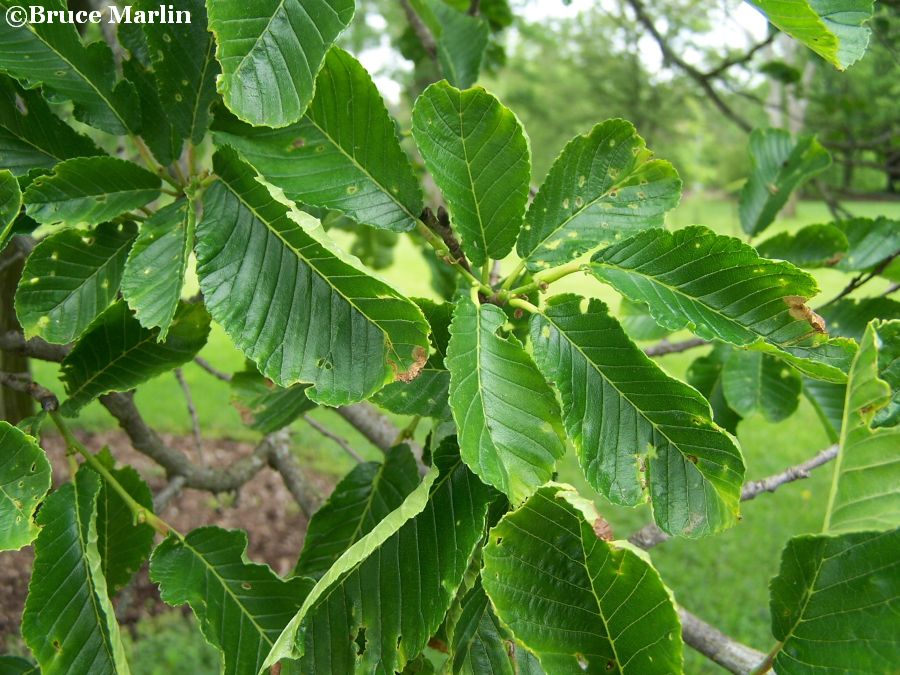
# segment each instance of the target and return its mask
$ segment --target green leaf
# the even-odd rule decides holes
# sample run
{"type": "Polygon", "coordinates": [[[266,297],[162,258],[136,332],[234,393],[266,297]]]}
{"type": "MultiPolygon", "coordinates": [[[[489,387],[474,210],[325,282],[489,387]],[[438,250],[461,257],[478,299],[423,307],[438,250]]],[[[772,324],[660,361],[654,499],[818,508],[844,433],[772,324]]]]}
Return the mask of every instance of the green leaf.
{"type": "MultiPolygon", "coordinates": [[[[140,124],[140,111],[134,90],[129,82],[117,82],[112,52],[102,39],[84,46],[73,23],[43,21],[39,23],[31,23],[26,27],[13,27],[6,21],[0,21],[0,68],[32,89],[40,85],[46,93],[58,99],[71,100],[74,104],[74,116],[80,121],[116,135],[137,131],[140,124]]],[[[66,5],[58,0],[43,2],[30,1],[22,3],[29,12],[32,6],[43,6],[46,11],[66,9],[66,5]]],[[[18,4],[11,0],[0,0],[0,10],[4,11],[18,4]]]]}
{"type": "Polygon", "coordinates": [[[223,659],[222,672],[226,675],[241,675],[258,671],[265,656],[282,630],[301,605],[312,584],[310,580],[298,578],[283,581],[267,565],[246,562],[247,536],[243,531],[204,527],[192,531],[182,539],[172,534],[159,545],[152,555],[150,567],[150,578],[159,585],[161,598],[167,603],[174,606],[189,604],[197,618],[206,641],[218,649],[223,659]]]}
{"type": "Polygon", "coordinates": [[[693,226],[674,232],[660,230],[646,231],[600,251],[591,258],[590,272],[633,301],[646,302],[657,323],[673,331],[687,328],[705,339],[722,341],[744,347],[753,346],[790,360],[791,364],[814,376],[840,381],[846,379],[845,371],[853,354],[853,345],[837,341],[823,342],[821,321],[804,303],[819,292],[813,277],[788,263],[761,258],[754,249],[735,238],[719,235],[704,227],[693,226]]]}
{"type": "Polygon", "coordinates": [[[4,420],[0,420],[0,551],[20,549],[30,543],[39,533],[33,521],[35,511],[51,486],[51,468],[45,455],[36,440],[4,420]]]}
{"type": "Polygon", "coordinates": [[[417,99],[412,115],[412,132],[427,167],[447,202],[452,224],[467,257],[473,265],[483,265],[487,259],[503,259],[512,249],[524,218],[530,181],[530,153],[529,142],[516,116],[497,99],[480,87],[460,91],[443,80],[427,88],[417,99]]]}
{"type": "Polygon", "coordinates": [[[791,539],[783,551],[780,572],[770,583],[770,605],[773,635],[779,642],[774,661],[774,671],[781,675],[812,675],[828,671],[871,674],[892,672],[900,660],[900,648],[897,639],[896,605],[900,600],[900,529],[884,533],[868,532],[850,533],[839,536],[802,536],[791,539]]]}
{"type": "Polygon", "coordinates": [[[813,135],[801,135],[794,141],[789,132],[778,129],[754,129],[750,136],[749,150],[752,167],[751,174],[740,195],[739,211],[742,228],[750,236],[758,235],[771,224],[794,190],[811,177],[827,168],[831,162],[830,154],[813,135]]]}
{"type": "Polygon", "coordinates": [[[640,302],[634,302],[625,297],[620,300],[619,313],[619,319],[624,329],[631,339],[641,341],[659,340],[670,335],[671,331],[657,323],[653,318],[646,303],[640,302]]]}
{"type": "Polygon", "coordinates": [[[535,656],[516,642],[514,637],[496,616],[479,579],[461,600],[459,615],[448,627],[450,658],[449,670],[455,674],[474,675],[542,675],[544,672],[535,656]]]}
{"type": "Polygon", "coordinates": [[[422,210],[422,193],[407,157],[399,144],[396,127],[368,73],[351,55],[335,47],[330,50],[317,80],[317,94],[303,118],[296,124],[277,130],[256,128],[219,116],[213,128],[216,143],[231,145],[272,184],[283,189],[288,198],[307,204],[339,211],[360,223],[395,231],[406,231],[413,228],[422,210]]]}
{"type": "Polygon", "coordinates": [[[890,403],[892,393],[889,384],[879,377],[879,351],[882,347],[881,338],[882,332],[896,340],[900,322],[881,323],[874,320],[866,330],[848,379],[838,456],[823,531],[833,533],[869,530],[884,530],[900,526],[900,492],[896,488],[900,479],[900,427],[896,426],[872,429],[872,421],[876,412],[890,403]]]}
{"type": "Polygon", "coordinates": [[[354,0],[263,0],[249,5],[241,0],[207,0],[209,28],[216,38],[216,56],[223,70],[218,80],[218,89],[229,109],[241,119],[255,126],[281,127],[299,121],[313,97],[316,76],[331,45],[351,21],[354,11],[354,0]]]}
{"type": "Polygon", "coordinates": [[[314,408],[315,404],[309,400],[306,393],[307,385],[294,385],[287,388],[279,387],[253,369],[235,373],[230,382],[232,403],[239,411],[244,422],[252,429],[268,434],[288,426],[302,414],[314,408]]]}
{"type": "Polygon", "coordinates": [[[15,296],[16,313],[27,337],[37,336],[53,343],[65,344],[79,337],[99,314],[104,311],[117,296],[128,252],[137,234],[137,229],[132,223],[117,225],[105,223],[94,230],[65,230],[52,234],[37,245],[28,258],[15,296]]]}
{"type": "Polygon", "coordinates": [[[120,301],[114,304],[94,321],[62,363],[61,377],[69,397],[61,406],[61,412],[68,416],[75,416],[81,408],[98,396],[115,391],[127,391],[152,378],[190,361],[205,344],[211,320],[201,304],[179,306],[165,342],[157,342],[158,331],[143,328],[128,309],[125,303],[120,301]]]}
{"type": "Polygon", "coordinates": [[[22,195],[17,178],[8,170],[0,170],[0,252],[4,248],[8,237],[9,237],[16,219],[19,215],[22,205],[22,195]]]}
{"type": "Polygon", "coordinates": [[[512,335],[503,338],[501,331],[508,318],[496,305],[478,305],[467,296],[460,296],[455,309],[446,364],[450,373],[450,405],[457,425],[463,461],[485,482],[499,489],[514,503],[520,502],[553,476],[556,461],[566,453],[559,407],[554,394],[518,340],[512,335]]]}
{"type": "Polygon", "coordinates": [[[888,384],[891,390],[891,400],[875,414],[872,423],[872,427],[882,427],[897,426],[900,422],[900,321],[889,321],[881,324],[878,330],[878,336],[881,341],[878,354],[878,376],[888,384]]]}
{"type": "Polygon", "coordinates": [[[765,258],[786,260],[800,267],[809,268],[816,268],[833,265],[842,258],[849,248],[847,238],[840,229],[830,224],[810,225],[793,232],[783,232],[756,245],[757,252],[765,258]]]}
{"type": "Polygon", "coordinates": [[[193,244],[195,225],[195,212],[187,201],[179,200],[159,210],[142,224],[140,234],[132,247],[125,265],[122,280],[122,293],[141,325],[147,328],[160,327],[159,339],[164,341],[180,300],[190,254],[193,244]]]}
{"type": "Polygon", "coordinates": [[[376,393],[370,400],[393,413],[403,415],[416,415],[441,419],[450,418],[449,397],[450,375],[444,364],[449,338],[449,329],[454,307],[453,303],[435,303],[427,299],[413,298],[422,311],[431,328],[430,342],[433,350],[425,365],[416,378],[409,382],[395,382],[387,385],[376,393]]]}
{"type": "Polygon", "coordinates": [[[165,104],[161,98],[158,79],[154,73],[135,58],[123,60],[122,69],[128,81],[133,84],[138,96],[143,118],[147,120],[153,120],[152,124],[142,127],[141,136],[146,144],[160,164],[168,165],[180,157],[182,149],[182,140],[167,117],[167,111],[172,102],[167,100],[165,104]]]}
{"type": "Polygon", "coordinates": [[[428,357],[428,326],[419,309],[387,284],[365,273],[356,261],[335,249],[315,220],[276,201],[256,178],[255,172],[230,151],[219,151],[213,162],[219,179],[203,193],[204,215],[198,227],[196,251],[201,290],[212,315],[221,324],[239,349],[256,362],[262,373],[283,387],[298,382],[313,383],[307,395],[318,403],[335,406],[365,399],[390,381],[414,378],[428,357]]]}
{"type": "MultiPolygon", "coordinates": [[[[160,98],[166,102],[166,114],[179,135],[197,145],[202,141],[209,123],[209,108],[216,96],[216,78],[220,71],[218,63],[214,56],[215,42],[207,29],[207,11],[203,0],[181,0],[177,9],[190,11],[191,21],[184,23],[172,23],[164,26],[150,25],[142,26],[153,67],[159,82],[160,98]]],[[[154,0],[140,0],[136,6],[143,10],[158,10],[159,3],[154,0]]]]}
{"type": "Polygon", "coordinates": [[[101,489],[100,476],[83,466],[75,476],[74,483],[66,483],[46,499],[37,519],[41,531],[35,542],[35,559],[21,626],[23,637],[37,660],[44,675],[79,673],[126,675],[130,672],[101,566],[96,525],[97,499],[101,489]]]}
{"type": "MultiPolygon", "coordinates": [[[[154,541],[154,529],[145,522],[137,522],[130,508],[116,491],[104,482],[97,499],[97,516],[96,525],[98,536],[97,544],[101,559],[101,571],[106,581],[108,590],[111,596],[126,585],[149,557],[154,541]]],[[[129,466],[114,468],[115,462],[107,449],[98,456],[116,480],[135,501],[152,513],[153,502],[151,490],[135,469],[129,466]]]]}
{"type": "Polygon", "coordinates": [[[24,197],[27,214],[39,223],[48,224],[62,223],[76,225],[83,223],[96,224],[145,205],[160,196],[160,178],[131,162],[111,157],[85,157],[66,160],[56,165],[52,175],[39,177],[25,190],[24,197]]]}
{"type": "Polygon", "coordinates": [[[725,397],[722,375],[726,361],[731,352],[731,346],[719,344],[714,347],[710,353],[694,360],[688,369],[686,376],[686,382],[699,391],[709,402],[713,412],[713,421],[733,435],[736,434],[737,426],[742,417],[730,407],[725,397]]]}
{"type": "Polygon", "coordinates": [[[3,655],[5,656],[0,656],[0,675],[40,675],[40,669],[26,659],[20,657],[3,655]]]}
{"type": "Polygon", "coordinates": [[[883,262],[889,257],[900,252],[900,221],[880,217],[876,219],[858,218],[835,222],[834,226],[843,232],[849,243],[848,253],[837,263],[836,267],[846,272],[868,270],[883,262]]]}
{"type": "Polygon", "coordinates": [[[748,417],[758,411],[770,422],[779,422],[790,417],[798,408],[802,384],[802,380],[799,374],[779,359],[759,352],[734,350],[729,356],[724,368],[722,379],[725,398],[730,406],[742,417],[748,417]]]}
{"type": "Polygon", "coordinates": [[[367,535],[353,544],[319,580],[265,662],[266,667],[283,658],[299,658],[302,673],[396,672],[419,654],[440,625],[470,563],[471,556],[483,536],[488,504],[496,494],[477,480],[460,460],[452,441],[445,442],[434,456],[435,467],[399,507],[380,521],[367,535]]]}
{"type": "Polygon", "coordinates": [[[294,570],[295,575],[318,579],[325,574],[336,560],[351,546],[374,529],[376,525],[398,508],[419,483],[419,474],[415,460],[407,446],[402,445],[389,450],[383,463],[368,462],[358,465],[338,483],[328,500],[310,519],[300,558],[294,570]]]}
{"type": "Polygon", "coordinates": [[[527,259],[529,270],[538,270],[568,262],[603,244],[648,228],[663,227],[665,213],[679,204],[682,183],[671,163],[655,159],[631,123],[620,119],[612,119],[595,126],[589,134],[574,137],[556,160],[529,208],[517,246],[518,256],[527,259]]]}
{"type": "Polygon", "coordinates": [[[555,383],[563,402],[563,419],[588,482],[617,504],[633,505],[643,500],[647,490],[657,524],[668,533],[697,538],[729,527],[736,522],[744,467],[741,454],[734,441],[713,423],[709,404],[696,390],[669,376],[632,343],[601,301],[591,299],[582,310],[583,299],[572,294],[553,297],[542,312],[534,314],[531,320],[531,339],[537,364],[544,376],[555,383]]]}
{"type": "Polygon", "coordinates": [[[842,423],[846,385],[826,382],[804,377],[803,382],[803,392],[812,405],[823,425],[830,441],[834,443],[838,442],[842,423]]]}
{"type": "Polygon", "coordinates": [[[489,37],[489,27],[482,19],[454,9],[441,0],[409,0],[412,6],[434,38],[436,43],[438,60],[444,77],[454,86],[460,88],[467,88],[473,85],[478,78],[489,37]]]}
{"type": "Polygon", "coordinates": [[[14,175],[21,176],[36,168],[50,168],[59,161],[75,157],[95,155],[101,152],[90,139],[76,132],[53,113],[38,91],[22,89],[12,79],[0,74],[0,165],[12,171],[14,175]]]}
{"type": "Polygon", "coordinates": [[[625,542],[607,542],[600,539],[593,526],[602,521],[593,504],[582,498],[569,486],[553,484],[542,488],[520,508],[506,515],[490,533],[484,552],[483,585],[499,617],[518,639],[536,655],[547,673],[615,673],[647,675],[683,672],[681,629],[673,599],[649,562],[625,542]]]}
{"type": "Polygon", "coordinates": [[[858,342],[862,341],[868,323],[874,319],[881,319],[885,320],[900,319],[900,302],[887,297],[871,297],[860,299],[843,298],[823,307],[819,311],[822,317],[826,322],[829,334],[850,338],[858,342]]]}
{"type": "Polygon", "coordinates": [[[799,0],[788,2],[781,0],[748,0],[765,14],[770,22],[784,32],[798,40],[842,71],[863,57],[872,31],[864,24],[873,17],[873,0],[799,0]]]}

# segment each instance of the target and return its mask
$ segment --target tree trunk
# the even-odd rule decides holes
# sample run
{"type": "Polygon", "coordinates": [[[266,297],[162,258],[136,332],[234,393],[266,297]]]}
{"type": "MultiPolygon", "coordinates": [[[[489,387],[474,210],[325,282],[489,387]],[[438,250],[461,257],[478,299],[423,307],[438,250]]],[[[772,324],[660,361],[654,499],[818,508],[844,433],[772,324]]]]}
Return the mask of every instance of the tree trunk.
{"type": "MultiPolygon", "coordinates": [[[[23,270],[25,258],[20,236],[15,238],[0,255],[0,334],[21,329],[14,311],[14,300],[15,290],[23,270]]],[[[0,418],[12,424],[16,424],[23,419],[34,414],[34,403],[28,395],[0,387],[0,418]]],[[[27,357],[6,352],[0,352],[0,371],[14,373],[29,372],[29,363],[27,357]]]]}

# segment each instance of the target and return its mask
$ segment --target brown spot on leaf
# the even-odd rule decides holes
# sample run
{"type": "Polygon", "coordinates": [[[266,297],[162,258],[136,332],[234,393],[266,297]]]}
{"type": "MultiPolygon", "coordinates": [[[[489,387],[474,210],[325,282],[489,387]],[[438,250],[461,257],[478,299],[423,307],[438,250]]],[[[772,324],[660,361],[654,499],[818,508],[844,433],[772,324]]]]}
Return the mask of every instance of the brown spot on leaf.
{"type": "Polygon", "coordinates": [[[824,319],[810,308],[806,303],[806,299],[801,296],[786,296],[782,299],[788,305],[790,314],[794,319],[808,322],[815,332],[822,333],[826,333],[826,325],[824,319]]]}
{"type": "Polygon", "coordinates": [[[406,372],[397,372],[396,379],[403,382],[410,382],[418,376],[426,364],[428,357],[428,353],[426,349],[420,346],[416,346],[413,351],[414,361],[406,372]]]}
{"type": "Polygon", "coordinates": [[[614,537],[612,528],[608,521],[601,517],[598,517],[593,524],[593,531],[597,537],[605,541],[612,541],[614,537]]]}

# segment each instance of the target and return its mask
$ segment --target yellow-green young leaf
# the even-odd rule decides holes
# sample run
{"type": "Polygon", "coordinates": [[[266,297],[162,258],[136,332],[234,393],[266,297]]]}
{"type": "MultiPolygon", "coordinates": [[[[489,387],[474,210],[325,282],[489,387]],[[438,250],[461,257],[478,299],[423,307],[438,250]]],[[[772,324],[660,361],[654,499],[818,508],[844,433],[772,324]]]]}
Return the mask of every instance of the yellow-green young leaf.
{"type": "Polygon", "coordinates": [[[189,257],[193,244],[195,225],[195,212],[187,200],[179,200],[159,210],[142,224],[140,234],[129,252],[122,279],[122,293],[141,325],[147,328],[160,327],[158,339],[165,339],[180,299],[189,257]]]}
{"type": "Polygon", "coordinates": [[[241,530],[226,530],[216,527],[204,527],[192,531],[182,539],[172,534],[156,548],[151,558],[150,577],[160,588],[161,599],[173,606],[189,604],[197,618],[201,631],[208,642],[219,650],[222,657],[222,672],[226,675],[255,674],[275,640],[302,604],[312,585],[311,580],[299,578],[282,580],[266,565],[246,561],[247,535],[241,530]]]}
{"type": "Polygon", "coordinates": [[[359,223],[394,231],[406,231],[413,228],[422,209],[422,194],[408,159],[399,142],[396,128],[368,72],[349,54],[334,46],[329,52],[317,79],[317,93],[305,115],[296,124],[280,129],[253,128],[222,115],[216,118],[213,132],[217,143],[232,146],[268,181],[282,189],[289,198],[307,204],[342,212],[359,223]]]}
{"type": "Polygon", "coordinates": [[[210,316],[201,304],[182,304],[177,311],[165,342],[157,342],[158,331],[145,329],[134,317],[124,302],[119,301],[101,314],[81,337],[62,363],[61,376],[69,398],[61,405],[61,412],[68,416],[75,416],[82,407],[97,397],[113,391],[127,391],[158,375],[173,369],[193,359],[206,342],[210,326],[210,316]]]}
{"type": "MultiPolygon", "coordinates": [[[[209,123],[209,108],[216,95],[216,76],[221,72],[214,55],[215,42],[207,29],[207,15],[204,0],[180,0],[176,9],[190,11],[191,21],[180,23],[170,23],[164,26],[148,24],[141,25],[146,40],[150,58],[159,83],[160,99],[165,102],[165,112],[178,134],[197,145],[202,141],[209,123]]],[[[135,4],[137,9],[145,10],[159,10],[158,0],[141,0],[135,4]]]]}
{"type": "Polygon", "coordinates": [[[101,489],[101,478],[89,468],[81,467],[73,482],[64,484],[47,499],[36,518],[41,530],[35,542],[35,558],[22,620],[22,635],[45,675],[68,675],[72,673],[90,673],[94,675],[126,675],[130,672],[101,566],[96,525],[97,499],[101,489]]]}
{"type": "Polygon", "coordinates": [[[666,532],[689,537],[699,537],[731,527],[736,521],[744,467],[741,454],[733,439],[713,423],[709,404],[697,391],[666,374],[633,343],[600,300],[591,300],[582,310],[583,299],[572,294],[553,297],[542,312],[534,314],[531,320],[531,338],[536,361],[543,375],[557,386],[563,402],[563,419],[588,482],[617,504],[633,505],[645,499],[648,491],[655,521],[666,532]]]}
{"type": "Polygon", "coordinates": [[[38,244],[28,258],[15,296],[16,313],[27,337],[37,336],[53,343],[65,344],[79,337],[99,314],[106,309],[117,296],[128,252],[138,232],[133,223],[116,225],[105,223],[94,230],[64,230],[51,235],[38,244]]]}
{"type": "Polygon", "coordinates": [[[595,526],[605,523],[591,502],[580,497],[571,486],[552,484],[540,489],[522,507],[508,514],[491,530],[484,552],[483,585],[500,619],[537,658],[548,673],[571,673],[643,675],[682,673],[682,645],[680,625],[672,597],[647,559],[623,542],[606,542],[600,538],[595,526]]]}
{"type": "Polygon", "coordinates": [[[844,70],[863,56],[869,41],[871,30],[864,24],[873,17],[873,0],[748,0],[764,13],[770,22],[784,32],[798,40],[840,70],[844,70]]]}
{"type": "Polygon", "coordinates": [[[204,215],[198,227],[196,249],[201,290],[211,313],[242,351],[257,364],[262,373],[283,387],[299,382],[313,383],[307,393],[312,400],[328,405],[342,405],[367,398],[391,380],[413,379],[428,358],[428,325],[418,307],[382,281],[366,273],[355,259],[340,252],[326,237],[317,221],[276,201],[257,179],[255,171],[229,150],[220,150],[213,161],[218,179],[203,193],[204,215]]]}
{"type": "MultiPolygon", "coordinates": [[[[111,50],[102,39],[84,46],[74,23],[43,21],[16,28],[3,19],[0,23],[0,69],[33,88],[39,85],[56,99],[72,100],[75,117],[85,123],[116,135],[139,131],[140,112],[133,86],[127,82],[116,82],[115,66],[111,50]]],[[[49,2],[0,0],[0,12],[5,13],[10,8],[24,5],[26,11],[66,10],[65,4],[56,0],[49,2]]]]}
{"type": "Polygon", "coordinates": [[[300,658],[299,673],[397,672],[420,653],[441,624],[484,533],[488,504],[497,494],[479,481],[461,461],[451,438],[434,453],[434,468],[403,503],[348,549],[320,579],[266,661],[268,666],[283,658],[300,658]]]}
{"type": "Polygon", "coordinates": [[[6,75],[0,75],[0,164],[17,176],[22,176],[36,168],[50,168],[59,161],[75,157],[95,155],[102,153],[90,139],[76,132],[52,112],[39,91],[24,89],[6,75]]]}
{"type": "Polygon", "coordinates": [[[808,225],[794,232],[783,232],[756,245],[757,252],[765,258],[786,260],[802,268],[817,268],[833,265],[843,258],[849,247],[848,239],[840,229],[831,224],[808,225]]]}
{"type": "Polygon", "coordinates": [[[486,595],[479,579],[460,601],[459,614],[447,623],[449,642],[449,668],[452,673],[464,675],[544,675],[544,671],[535,656],[521,645],[516,643],[514,636],[498,619],[486,595]]]}
{"type": "Polygon", "coordinates": [[[809,178],[827,168],[831,162],[830,154],[813,135],[800,135],[795,142],[789,132],[778,129],[756,129],[750,134],[749,149],[752,167],[751,175],[745,184],[740,195],[739,212],[743,231],[755,237],[771,224],[780,210],[787,202],[792,192],[809,178]]]}
{"type": "Polygon", "coordinates": [[[328,500],[310,519],[301,554],[294,571],[295,575],[319,579],[345,551],[367,534],[380,522],[401,505],[419,483],[419,474],[415,460],[408,448],[402,445],[389,450],[383,463],[368,462],[357,465],[335,488],[328,500]]]}
{"type": "Polygon", "coordinates": [[[299,121],[313,97],[316,76],[331,45],[349,23],[354,13],[354,0],[258,0],[249,4],[241,0],[207,0],[209,28],[215,36],[217,45],[216,56],[223,70],[216,85],[229,109],[241,119],[255,126],[281,127],[299,121]]]}
{"type": "Polygon", "coordinates": [[[131,162],[111,157],[85,157],[66,160],[56,165],[53,174],[39,177],[30,184],[24,193],[26,213],[39,223],[48,224],[62,223],[72,225],[100,223],[147,204],[160,196],[161,181],[159,177],[131,162]]]}
{"type": "Polygon", "coordinates": [[[882,323],[874,320],[866,330],[848,379],[840,440],[840,447],[823,530],[828,533],[891,529],[900,526],[900,454],[900,426],[872,428],[873,419],[878,411],[890,403],[892,395],[891,386],[879,376],[879,351],[883,349],[891,351],[896,359],[897,343],[900,338],[900,322],[895,321],[882,323]],[[882,336],[894,342],[885,346],[882,342],[882,336]]]}
{"type": "Polygon", "coordinates": [[[520,502],[553,476],[556,462],[565,453],[564,438],[558,403],[552,391],[516,337],[500,335],[508,317],[495,305],[478,305],[466,296],[460,296],[455,309],[446,364],[450,373],[450,406],[457,425],[461,455],[465,463],[484,481],[505,493],[514,504],[520,502]]]}
{"type": "Polygon", "coordinates": [[[51,468],[43,451],[38,445],[36,440],[4,420],[0,420],[0,551],[17,550],[29,544],[39,533],[33,521],[35,510],[49,489],[51,482],[51,468]]]}
{"type": "Polygon", "coordinates": [[[530,207],[517,246],[518,256],[527,259],[529,270],[538,270],[568,262],[600,245],[648,228],[663,227],[665,213],[679,203],[682,183],[671,163],[655,159],[631,123],[621,119],[611,119],[594,127],[589,134],[577,136],[567,145],[553,165],[530,207]]]}
{"type": "Polygon", "coordinates": [[[856,218],[832,223],[835,227],[843,232],[849,243],[849,249],[846,255],[837,263],[836,267],[846,272],[867,270],[883,262],[889,257],[900,252],[900,221],[882,217],[876,219],[856,218]]]}
{"type": "Polygon", "coordinates": [[[530,150],[528,140],[516,116],[493,96],[480,87],[460,91],[444,81],[429,86],[418,98],[412,113],[413,135],[427,167],[447,202],[452,225],[470,262],[479,266],[489,259],[502,259],[513,249],[525,212],[530,180],[530,150]]]}
{"type": "Polygon", "coordinates": [[[900,659],[900,643],[898,639],[897,605],[900,601],[900,529],[887,532],[852,532],[837,536],[821,535],[796,537],[790,540],[783,552],[779,574],[770,582],[770,605],[773,635],[779,642],[775,654],[773,671],[781,675],[815,675],[826,672],[878,674],[895,672],[900,659]]]}
{"type": "Polygon", "coordinates": [[[8,170],[1,170],[0,175],[0,252],[5,247],[6,241],[10,235],[14,223],[22,207],[22,195],[17,178],[8,170]]]}
{"type": "Polygon", "coordinates": [[[431,33],[436,42],[438,60],[444,77],[455,87],[464,88],[472,86],[478,78],[489,39],[489,28],[486,22],[479,17],[470,15],[465,11],[458,11],[442,0],[410,0],[410,4],[431,33]]]}
{"type": "MultiPolygon", "coordinates": [[[[148,558],[154,544],[154,529],[145,522],[136,522],[133,512],[115,489],[103,481],[97,501],[97,524],[98,540],[97,544],[101,559],[101,570],[111,597],[127,584],[148,558]]],[[[104,464],[115,479],[135,501],[149,512],[153,513],[153,502],[151,490],[135,469],[129,466],[115,468],[115,461],[106,447],[97,457],[104,464]]]]}
{"type": "Polygon", "coordinates": [[[306,395],[307,385],[293,385],[287,388],[279,387],[263,376],[249,363],[249,369],[234,374],[230,382],[232,403],[239,412],[243,421],[252,429],[268,434],[289,425],[302,414],[317,406],[306,395]]]}
{"type": "Polygon", "coordinates": [[[821,321],[804,302],[818,293],[818,286],[812,277],[789,263],[761,258],[754,249],[735,238],[716,234],[705,227],[693,226],[674,232],[659,230],[647,231],[597,252],[591,259],[590,272],[632,300],[646,303],[657,322],[671,330],[689,329],[704,338],[769,351],[810,375],[839,382],[844,380],[856,347],[850,341],[824,340],[821,321]]]}
{"type": "Polygon", "coordinates": [[[799,373],[777,358],[759,352],[733,350],[725,364],[722,378],[725,397],[730,407],[743,417],[747,417],[756,412],[761,413],[769,422],[779,422],[791,416],[798,407],[802,384],[799,373]]]}

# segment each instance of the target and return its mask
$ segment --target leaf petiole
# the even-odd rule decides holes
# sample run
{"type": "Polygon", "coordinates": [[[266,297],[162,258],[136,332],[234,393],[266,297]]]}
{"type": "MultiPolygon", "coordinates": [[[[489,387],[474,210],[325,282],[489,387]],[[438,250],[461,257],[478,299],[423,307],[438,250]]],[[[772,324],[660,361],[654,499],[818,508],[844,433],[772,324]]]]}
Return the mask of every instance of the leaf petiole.
{"type": "Polygon", "coordinates": [[[91,468],[99,474],[119,495],[134,515],[136,522],[147,522],[156,532],[165,537],[171,533],[183,539],[183,535],[134,499],[99,460],[79,441],[75,438],[64,419],[58,411],[49,411],[50,416],[62,435],[65,442],[68,454],[76,452],[82,455],[91,468]]]}

